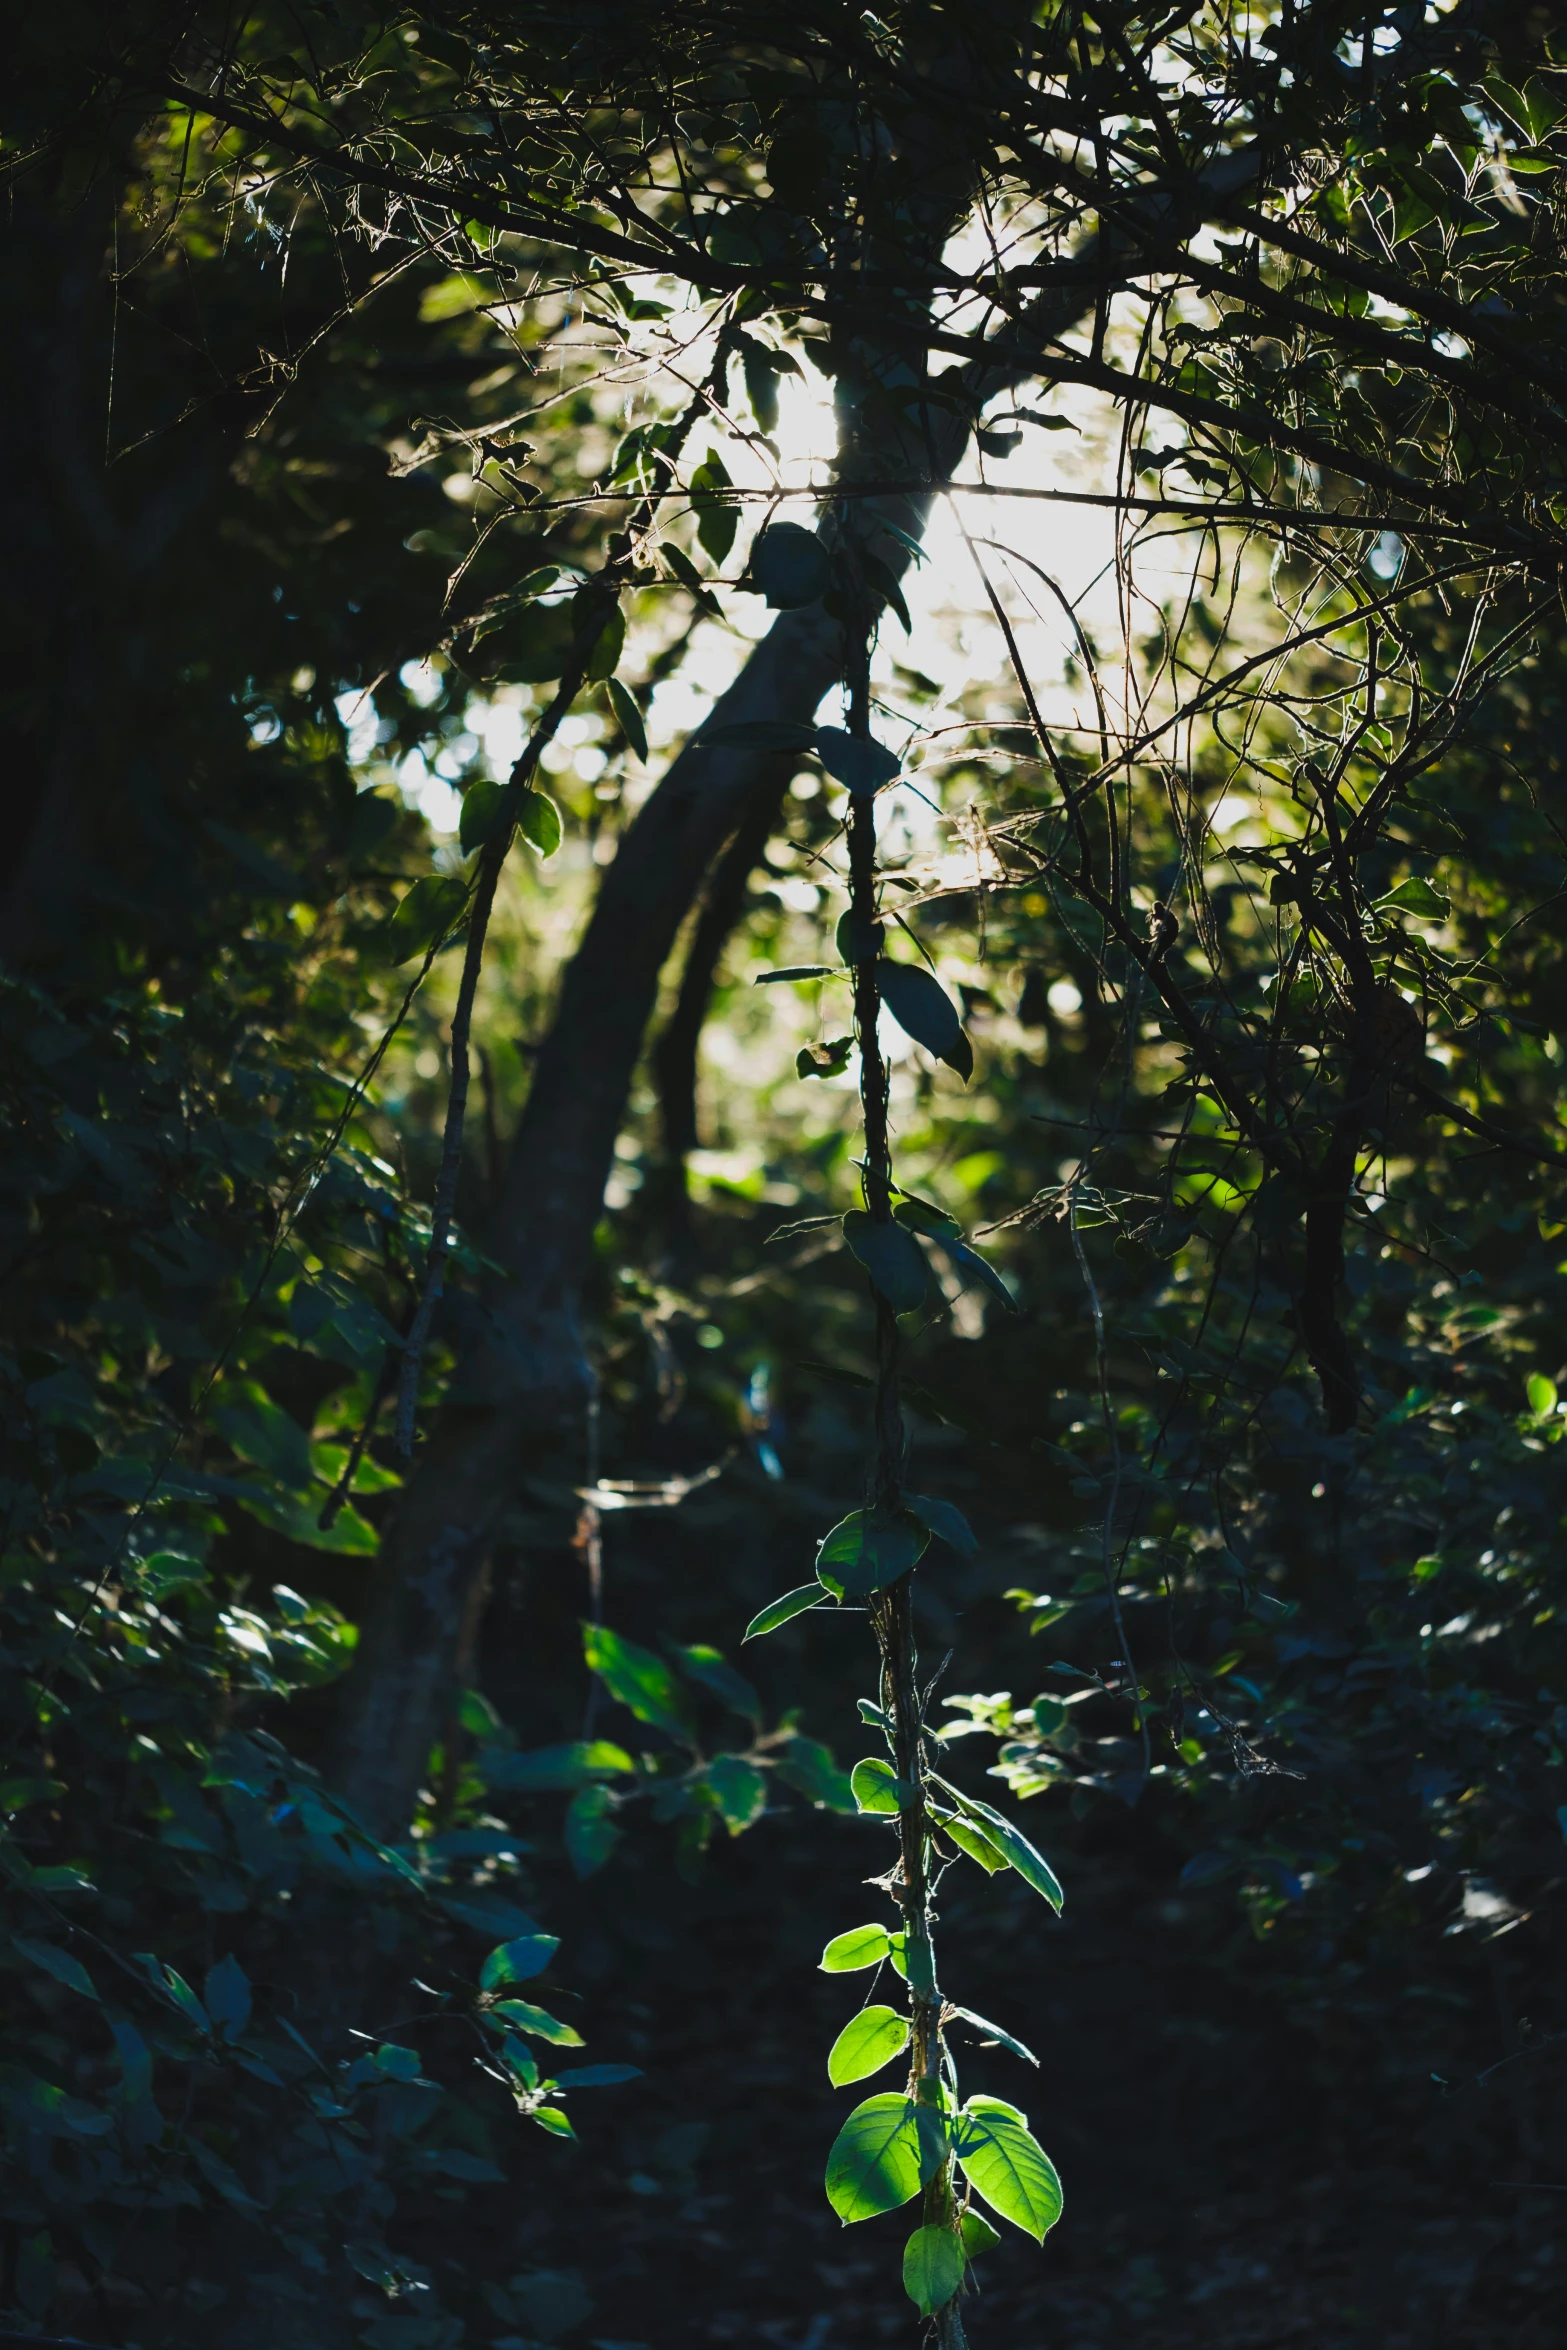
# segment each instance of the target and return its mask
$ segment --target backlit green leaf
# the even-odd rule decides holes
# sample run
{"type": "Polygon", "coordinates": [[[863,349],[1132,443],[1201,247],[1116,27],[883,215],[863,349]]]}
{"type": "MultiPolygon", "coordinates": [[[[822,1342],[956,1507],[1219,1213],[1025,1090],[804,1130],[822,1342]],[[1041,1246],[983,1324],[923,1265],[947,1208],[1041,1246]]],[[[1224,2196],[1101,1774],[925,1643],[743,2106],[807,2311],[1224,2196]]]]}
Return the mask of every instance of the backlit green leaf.
{"type": "Polygon", "coordinates": [[[957,2161],[971,2185],[997,2213],[1040,2241],[1060,2217],[1063,2199],[1060,2181],[1052,2163],[1027,2128],[1024,2115],[998,2098],[970,2097],[960,2116],[956,2142],[957,2161]]]}
{"type": "Polygon", "coordinates": [[[575,1873],[583,1879],[592,1874],[606,1864],[621,1839],[622,1832],[613,1819],[613,1799],[602,1784],[584,1787],[574,1798],[568,1810],[564,1831],[567,1854],[575,1873]]]}
{"type": "Polygon", "coordinates": [[[743,1643],[766,1635],[801,1613],[825,1603],[826,1593],[818,1581],[794,1589],[769,1604],[752,1619],[743,1636],[743,1643]]]}
{"type": "Polygon", "coordinates": [[[967,2261],[960,2237],[951,2226],[928,2226],[918,2229],[907,2242],[903,2265],[904,2289],[922,2315],[931,2315],[951,2300],[961,2284],[967,2261]]]}
{"type": "Polygon", "coordinates": [[[504,1999],[496,2002],[491,2012],[497,2017],[504,2019],[509,2028],[556,2045],[577,2047],[584,2044],[582,2037],[574,2028],[535,2006],[518,2000],[504,1999]]]}
{"type": "Polygon", "coordinates": [[[851,1775],[851,1785],[858,1808],[863,1813],[896,1814],[899,1808],[899,1782],[890,1765],[883,1758],[865,1758],[855,1765],[851,1775]]]}
{"type": "Polygon", "coordinates": [[[816,1564],[819,1582],[836,1597],[858,1600],[895,1582],[915,1564],[928,1545],[929,1536],[915,1518],[882,1510],[854,1511],[830,1531],[819,1547],[816,1564]]]}
{"type": "Polygon", "coordinates": [[[559,1937],[541,1934],[518,1937],[492,1950],[484,1960],[479,1979],[481,1990],[491,1991],[510,1983],[527,1980],[543,1971],[559,1946],[559,1937]]]}
{"type": "Polygon", "coordinates": [[[1032,1845],[997,1809],[967,1795],[939,1776],[936,1782],[950,1795],[971,1823],[1002,1853],[1009,1864],[1059,1913],[1064,1899],[1062,1888],[1048,1864],[1032,1845]]]}
{"type": "Polygon", "coordinates": [[[828,2074],[834,2086],[843,2087],[871,2075],[898,2056],[907,2045],[910,2034],[910,2019],[890,2007],[881,2005],[864,2008],[842,2029],[828,2056],[828,2074]]]}
{"type": "Polygon", "coordinates": [[[547,795],[535,789],[531,789],[523,795],[518,811],[517,824],[520,832],[541,857],[550,858],[558,850],[562,837],[562,821],[558,807],[547,795]]]}
{"type": "Polygon", "coordinates": [[[829,2153],[825,2181],[828,2198],[839,2219],[848,2225],[899,2207],[917,2194],[925,2178],[925,2157],[917,2127],[913,2102],[901,2094],[884,2094],[865,2101],[847,2118],[829,2153]]]}
{"type": "Polygon", "coordinates": [[[720,1755],[709,1765],[705,1776],[717,1799],[720,1814],[732,1834],[739,1834],[759,1818],[766,1807],[767,1793],[766,1775],[757,1766],[736,1755],[720,1755]]]}
{"type": "Polygon", "coordinates": [[[688,1700],[670,1668],[653,1653],[626,1640],[607,1627],[583,1623],[584,1659],[615,1701],[625,1706],[635,1717],[688,1744],[693,1740],[694,1726],[688,1700]]]}
{"type": "Polygon", "coordinates": [[[488,841],[505,797],[504,787],[492,780],[481,780],[471,784],[464,795],[459,822],[459,842],[465,854],[471,853],[488,841]]]}
{"type": "Polygon", "coordinates": [[[753,546],[749,568],[750,580],[773,610],[794,610],[816,601],[826,590],[831,575],[827,552],[815,534],[789,521],[779,521],[762,530],[753,546]]]}
{"type": "Polygon", "coordinates": [[[858,1971],[880,1963],[889,1955],[891,1940],[888,1928],[873,1923],[843,1933],[828,1942],[819,1963],[822,1971],[835,1972],[858,1971]]]}

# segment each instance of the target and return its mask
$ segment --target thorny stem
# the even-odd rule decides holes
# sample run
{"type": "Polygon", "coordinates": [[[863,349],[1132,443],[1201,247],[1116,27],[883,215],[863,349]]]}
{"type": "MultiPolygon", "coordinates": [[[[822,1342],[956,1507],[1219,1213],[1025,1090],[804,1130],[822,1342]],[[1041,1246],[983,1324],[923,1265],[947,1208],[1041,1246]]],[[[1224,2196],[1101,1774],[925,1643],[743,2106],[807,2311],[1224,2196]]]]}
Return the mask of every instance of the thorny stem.
{"type": "MultiPolygon", "coordinates": [[[[925,1797],[923,1706],[918,1686],[909,1574],[872,1601],[870,1612],[881,1654],[881,1704],[892,1727],[893,1760],[899,1787],[899,1893],[911,2011],[909,2095],[938,2114],[943,2109],[945,2049],[940,2027],[942,1999],[937,1985],[930,1880],[932,1823],[925,1797]]],[[[875,1223],[890,1223],[893,1184],[889,1127],[889,1073],[878,1034],[880,925],[877,916],[875,807],[873,794],[851,794],[848,830],[855,1021],[859,1043],[864,1144],[862,1187],[867,1213],[875,1223]]],[[[900,1395],[900,1335],[893,1307],[874,1289],[876,1364],[870,1506],[880,1513],[899,1509],[905,1445],[900,1395]]],[[[854,632],[849,681],[849,732],[869,736],[869,625],[854,632]]],[[[949,2152],[924,2188],[922,2225],[956,2227],[953,2158],[949,2152]]],[[[967,2350],[956,2295],[935,2316],[937,2350],[967,2350]]]]}

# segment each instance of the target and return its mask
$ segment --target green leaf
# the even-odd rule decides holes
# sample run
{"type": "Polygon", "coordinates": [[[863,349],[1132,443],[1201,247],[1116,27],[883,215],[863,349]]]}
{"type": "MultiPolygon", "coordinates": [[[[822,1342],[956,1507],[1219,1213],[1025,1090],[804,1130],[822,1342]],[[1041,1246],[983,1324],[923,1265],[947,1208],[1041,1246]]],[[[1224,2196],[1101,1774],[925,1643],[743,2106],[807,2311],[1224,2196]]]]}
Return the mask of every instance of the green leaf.
{"type": "Polygon", "coordinates": [[[574,2139],[575,2133],[566,2115],[557,2108],[545,2104],[532,2109],[531,2117],[539,2126],[551,2134],[561,2138],[574,2139]]]}
{"type": "Polygon", "coordinates": [[[958,2235],[951,2226],[924,2226],[913,2233],[904,2251],[903,2274],[905,2291],[923,2316],[930,2316],[952,2299],[962,2282],[966,2264],[965,2250],[958,2235]]]}
{"type": "Polygon", "coordinates": [[[979,1545],[965,1517],[953,1504],[942,1499],[906,1492],[903,1496],[905,1506],[931,1533],[967,1559],[977,1556],[979,1545]]]}
{"type": "Polygon", "coordinates": [[[792,522],[781,521],[767,526],[758,536],[751,553],[748,579],[773,610],[799,609],[821,598],[830,583],[830,558],[817,535],[792,522]]]}
{"type": "Polygon", "coordinates": [[[847,2086],[870,2075],[892,2061],[907,2046],[910,2035],[909,2017],[885,2005],[866,2007],[851,2019],[834,2043],[828,2057],[829,2080],[837,2087],[847,2086]]]}
{"type": "Polygon", "coordinates": [[[970,2262],[1002,2241],[1000,2234],[980,2211],[971,2207],[963,2216],[960,2223],[960,2232],[965,2252],[970,2262]]]}
{"type": "Polygon", "coordinates": [[[377,2047],[372,2058],[377,2070],[388,2079],[405,2082],[419,2078],[421,2071],[421,2058],[416,2050],[388,2042],[377,2047]]]}
{"type": "Polygon", "coordinates": [[[757,974],[752,984],[761,985],[797,982],[838,975],[833,966],[815,965],[784,967],[757,974]]]}
{"type": "Polygon", "coordinates": [[[965,2008],[957,2007],[951,2010],[951,2014],[965,2021],[986,2037],[993,2040],[1024,2060],[1037,2067],[1038,2060],[1026,2045],[990,2021],[965,2008]]]}
{"type": "Polygon", "coordinates": [[[459,843],[465,855],[483,846],[491,834],[506,795],[503,785],[491,780],[481,780],[470,784],[463,798],[459,824],[459,843]]]}
{"type": "Polygon", "coordinates": [[[218,1960],[207,1973],[204,1984],[204,2005],[206,2012],[223,2038],[232,2041],[243,2033],[250,2020],[252,2009],[252,1992],[250,1982],[236,1959],[229,1953],[218,1960]]]}
{"type": "Polygon", "coordinates": [[[1421,877],[1409,877],[1393,891],[1376,902],[1376,911],[1401,910],[1426,919],[1443,919],[1452,911],[1450,902],[1421,877]]]}
{"type": "Polygon", "coordinates": [[[716,565],[721,565],[733,546],[738,527],[738,511],[733,503],[726,502],[720,493],[733,485],[719,454],[710,450],[707,460],[696,468],[691,477],[692,505],[698,515],[697,536],[704,551],[716,565]]]}
{"type": "Polygon", "coordinates": [[[765,1774],[755,1765],[736,1755],[720,1755],[709,1765],[705,1777],[717,1800],[720,1815],[733,1836],[740,1834],[761,1816],[766,1807],[767,1785],[765,1774]]]}
{"type": "Polygon", "coordinates": [[[555,2076],[555,2086],[564,2093],[574,2089],[617,2085],[644,2077],[640,2068],[622,2064],[606,2064],[569,2068],[555,2076]]]}
{"type": "Polygon", "coordinates": [[[901,2094],[888,2093],[866,2100],[847,2118],[829,2153],[825,2182],[828,2199],[841,2221],[848,2225],[896,2208],[912,2199],[925,2181],[926,2156],[917,2127],[915,2103],[901,2094]]]}
{"type": "Polygon", "coordinates": [[[899,1799],[900,1782],[889,1763],[881,1758],[864,1758],[853,1767],[850,1784],[860,1813],[896,1814],[900,1808],[899,1799]]]}
{"type": "Polygon", "coordinates": [[[924,1232],[944,1241],[955,1237],[961,1239],[961,1228],[956,1219],[946,1211],[916,1195],[904,1193],[894,1205],[893,1214],[898,1221],[914,1231],[924,1232]]]}
{"type": "Polygon", "coordinates": [[[400,901],[380,937],[389,958],[395,965],[408,960],[445,935],[460,918],[468,902],[467,884],[455,876],[425,876],[415,881],[400,901]]]}
{"type": "Polygon", "coordinates": [[[825,1947],[819,1965],[821,1971],[836,1972],[858,1971],[879,1964],[890,1955],[891,1936],[887,1928],[875,1923],[845,1932],[832,1939],[825,1947]]]}
{"type": "Polygon", "coordinates": [[[882,958],[877,975],[881,999],[904,1032],[967,1080],[973,1071],[973,1053],[957,1006],[928,971],[918,964],[898,963],[882,958]]]}
{"type": "Polygon", "coordinates": [[[613,1820],[613,1799],[603,1786],[590,1786],[578,1792],[568,1810],[564,1833],[567,1854],[576,1875],[585,1879],[606,1864],[620,1840],[622,1832],[613,1820]]]}
{"type": "Polygon", "coordinates": [[[190,1987],[176,1971],[150,1953],[136,1953],[136,1960],[154,1989],[182,2014],[203,2036],[210,2031],[210,2023],[202,2004],[190,1987]]]}
{"type": "Polygon", "coordinates": [[[835,927],[835,946],[843,964],[851,969],[862,963],[875,960],[879,956],[884,934],[882,923],[850,908],[841,915],[835,927]]]}
{"type": "Polygon", "coordinates": [[[630,1773],[634,1767],[631,1756],[617,1744],[603,1740],[564,1744],[520,1753],[497,1747],[481,1748],[476,1766],[487,1787],[497,1791],[529,1792],[576,1788],[600,1779],[630,1773]]]}
{"type": "Polygon", "coordinates": [[[618,603],[608,615],[600,632],[595,639],[584,666],[583,675],[586,682],[605,682],[613,676],[622,655],[626,626],[624,614],[618,603]]]}
{"type": "Polygon", "coordinates": [[[901,1225],[876,1221],[863,1209],[848,1210],[843,1219],[843,1232],[849,1248],[869,1274],[875,1289],[898,1315],[916,1311],[924,1302],[930,1282],[929,1269],[918,1242],[901,1225]]]}
{"type": "Polygon", "coordinates": [[[643,715],[631,692],[617,679],[611,678],[607,685],[608,697],[616,719],[627,742],[638,760],[645,764],[648,757],[648,743],[643,715]]]}
{"type": "Polygon", "coordinates": [[[517,822],[518,830],[540,856],[546,859],[554,855],[560,846],[563,830],[559,809],[547,795],[534,788],[524,794],[518,811],[517,822]]]}
{"type": "Polygon", "coordinates": [[[815,1805],[846,1814],[853,1814],[856,1807],[848,1775],[838,1768],[830,1749],[816,1740],[796,1735],[782,1751],[777,1766],[781,1777],[815,1805]]]}
{"type": "Polygon", "coordinates": [[[803,1612],[824,1604],[826,1593],[818,1581],[787,1592],[764,1608],[752,1619],[743,1636],[742,1644],[770,1633],[803,1612]]]}
{"type": "Polygon", "coordinates": [[[929,1536],[914,1518],[881,1510],[853,1512],[830,1531],[818,1549],[816,1564],[819,1583],[836,1598],[861,1599],[895,1582],[915,1564],[928,1545],[929,1536]]]}
{"type": "Polygon", "coordinates": [[[1558,1398],[1558,1392],[1554,1381],[1542,1374],[1536,1373],[1529,1378],[1526,1389],[1527,1398],[1531,1411],[1538,1417],[1546,1417],[1555,1412],[1558,1398]]]}
{"type": "Polygon", "coordinates": [[[668,1666],[653,1653],[623,1639],[608,1628],[585,1622],[582,1627],[585,1661],[615,1701],[625,1706],[637,1719],[658,1728],[687,1745],[694,1744],[694,1725],[686,1695],[668,1666]]]}
{"type": "Polygon", "coordinates": [[[856,735],[837,727],[818,728],[816,737],[818,756],[830,776],[844,784],[853,798],[870,797],[897,777],[902,765],[898,755],[872,737],[856,735]]]}
{"type": "Polygon", "coordinates": [[[559,1946],[559,1937],[541,1934],[518,1937],[493,1949],[484,1960],[479,1979],[481,1990],[489,1992],[510,1983],[531,1979],[547,1966],[559,1946]]]}
{"type": "Polygon", "coordinates": [[[763,1718],[763,1705],[753,1686],[729,1664],[717,1649],[704,1644],[676,1648],[675,1653],[688,1676],[718,1696],[730,1710],[759,1726],[763,1718]]]}
{"type": "Polygon", "coordinates": [[[57,1981],[97,2002],[100,1996],[85,1968],[70,1953],[51,1943],[36,1941],[16,1936],[11,1944],[18,1954],[53,1977],[57,1981]]]}
{"type": "Polygon", "coordinates": [[[518,2000],[504,1999],[495,2003],[491,2013],[503,2019],[509,2028],[556,2045],[577,2047],[584,2045],[583,2038],[574,2028],[535,2006],[518,2000]]]}
{"type": "Polygon", "coordinates": [[[976,1826],[957,1818],[943,1818],[942,1831],[956,1846],[985,1869],[987,1873],[993,1874],[1009,1865],[1005,1857],[976,1826]]]}
{"type": "Polygon", "coordinates": [[[706,615],[715,619],[722,619],[722,607],[704,582],[701,575],[683,550],[671,542],[665,542],[661,549],[670,572],[678,583],[685,588],[706,615]]]}
{"type": "Polygon", "coordinates": [[[1059,1913],[1065,1898],[1053,1871],[1034,1847],[999,1811],[977,1799],[970,1797],[934,1773],[937,1782],[953,1799],[965,1815],[1004,1856],[1010,1865],[1059,1913]]]}
{"type": "Polygon", "coordinates": [[[1009,1312],[1018,1313],[1021,1309],[999,1272],[980,1254],[963,1242],[941,1236],[941,1243],[961,1275],[966,1274],[986,1288],[1009,1312]]]}
{"type": "Polygon", "coordinates": [[[967,2180],[994,2210],[1040,2242],[1060,2217],[1063,2200],[1060,2180],[1052,2163],[1027,2128],[1025,2117],[1015,2108],[993,2097],[973,2096],[962,2110],[956,2142],[957,2158],[967,2180]]]}

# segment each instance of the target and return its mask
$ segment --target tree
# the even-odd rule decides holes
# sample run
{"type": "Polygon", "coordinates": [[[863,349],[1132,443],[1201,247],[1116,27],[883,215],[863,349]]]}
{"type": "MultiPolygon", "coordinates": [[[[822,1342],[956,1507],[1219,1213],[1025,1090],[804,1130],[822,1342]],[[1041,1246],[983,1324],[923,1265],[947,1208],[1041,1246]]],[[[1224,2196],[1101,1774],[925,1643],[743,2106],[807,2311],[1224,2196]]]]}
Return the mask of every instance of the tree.
{"type": "MultiPolygon", "coordinates": [[[[984,584],[1007,644],[1029,759],[985,823],[999,903],[1061,903],[1032,953],[1087,955],[1125,1043],[1109,1147],[1156,1072],[1179,1143],[1157,1175],[1170,1221],[1143,1234],[1221,1266],[1230,1240],[1178,1232],[1177,1205],[1238,1204],[1316,1384],[1340,1471],[1368,1397],[1343,1300],[1346,1243],[1377,1160],[1417,1156],[1410,1125],[1549,1164],[1553,1149],[1422,1054],[1431,1022],[1460,1040],[1486,1012],[1488,981],[1426,943],[1453,903],[1434,883],[1452,819],[1420,796],[1536,642],[1559,556],[1549,481],[1562,426],[1547,303],[1554,285],[1554,75],[1538,48],[1497,69],[1502,20],[1456,9],[1430,27],[1335,8],[1283,11],[1260,42],[1219,12],[914,10],[870,21],[851,12],[643,11],[569,28],[529,11],[320,33],[337,51],[279,58],[257,33],[235,53],[182,25],[108,61],[127,118],[156,100],[215,167],[248,169],[257,210],[297,203],[321,241],[440,267],[508,305],[529,272],[635,346],[651,280],[689,289],[697,403],[659,398],[618,449],[593,519],[497,431],[452,424],[492,502],[425,640],[480,677],[496,650],[558,685],[472,871],[402,900],[433,951],[467,913],[474,978],[489,896],[550,730],[600,666],[613,597],[713,599],[669,514],[694,508],[703,552],[722,565],[747,507],[762,508],[742,577],[783,610],[767,640],[624,834],[535,1071],[453,1385],[384,1543],[385,1575],[341,1718],[339,1782],[381,1833],[402,1830],[448,1704],[455,1654],[524,1439],[556,1436],[587,1395],[581,1322],[604,1183],[668,954],[718,861],[754,854],[803,750],[844,758],[815,727],[823,694],[844,682],[851,742],[872,740],[867,634],[899,603],[926,509],[951,490],[972,435],[986,460],[1054,416],[1034,404],[1067,385],[1114,405],[1123,462],[1109,498],[1129,528],[1190,530],[1228,567],[1234,609],[1268,551],[1282,630],[1231,646],[1218,588],[1184,591],[1218,648],[1197,674],[1181,612],[1164,613],[1142,669],[1110,679],[1085,635],[1078,656],[1100,713],[1098,750],[1046,716],[1019,647],[1005,577],[984,584]],[[691,471],[685,439],[738,363],[764,437],[781,375],[808,346],[838,388],[841,449],[817,540],[792,535],[773,490],[736,490],[720,460],[691,471]],[[1224,759],[1257,783],[1266,826],[1246,876],[1209,879],[1207,782],[1224,759]],[[1278,932],[1272,969],[1232,917],[1261,875],[1278,932]],[[569,607],[559,603],[557,555],[593,569],[569,607]]],[[[853,808],[847,942],[869,1125],[865,1232],[845,1228],[880,1294],[873,1510],[900,1511],[896,1321],[884,1253],[923,1245],[894,1214],[873,1037],[885,976],[864,941],[887,911],[869,803],[853,808]]],[[[1168,1504],[1148,1459],[1127,1465],[1101,1336],[1099,1379],[1109,1453],[1100,1560],[1142,1779],[1151,1768],[1150,1695],[1131,1660],[1120,1590],[1131,1544],[1168,1504]]],[[[1084,1222],[1122,1207],[1089,1162],[1024,1212],[1062,1222],[1103,1333],[1084,1222]]],[[[895,1778],[922,1783],[904,1584],[887,1603],[895,1778]]],[[[464,1136],[461,1048],[443,1179],[411,1330],[433,1326],[464,1136]]],[[[1217,1520],[1245,1432],[1217,1408],[1192,1436],[1184,1489],[1211,1478],[1217,1520]]],[[[1020,1740],[1048,1778],[1049,1709],[1020,1740]]],[[[694,987],[715,964],[714,921],[692,943],[694,987]]],[[[1173,1358],[1183,1405],[1212,1366],[1173,1358]]],[[[1121,550],[1128,599],[1139,593],[1137,540],[1121,550]]],[[[938,1206],[928,1236],[969,1247],[938,1206]]],[[[638,725],[639,696],[618,679],[623,724],[638,725]]]]}

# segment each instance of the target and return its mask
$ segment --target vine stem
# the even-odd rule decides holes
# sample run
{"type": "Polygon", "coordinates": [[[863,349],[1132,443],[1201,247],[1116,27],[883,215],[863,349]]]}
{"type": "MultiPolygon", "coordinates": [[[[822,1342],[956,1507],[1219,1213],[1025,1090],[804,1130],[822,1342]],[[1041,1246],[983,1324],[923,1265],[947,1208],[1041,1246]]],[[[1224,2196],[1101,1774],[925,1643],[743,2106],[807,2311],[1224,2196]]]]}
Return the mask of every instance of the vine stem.
{"type": "MultiPolygon", "coordinates": [[[[899,1785],[899,1897],[911,2010],[909,2095],[933,2116],[942,2112],[946,2053],[941,2029],[942,1999],[937,1982],[931,1899],[931,1817],[925,1800],[924,1723],[912,1619],[911,1572],[871,1602],[870,1615],[881,1653],[881,1703],[893,1730],[894,1765],[899,1785]]],[[[874,1223],[890,1224],[893,1185],[889,1119],[890,1078],[878,1031],[880,1005],[875,800],[867,793],[851,795],[847,827],[850,873],[850,926],[864,1140],[862,1190],[867,1213],[874,1223]]],[[[905,1452],[900,1386],[901,1342],[896,1312],[873,1284],[876,1364],[870,1504],[877,1513],[900,1509],[905,1452]]],[[[869,738],[869,618],[853,634],[849,675],[849,733],[869,738]]],[[[948,2150],[923,2191],[922,2225],[957,2227],[953,2156],[948,2150]]],[[[938,2350],[966,2350],[966,2336],[955,2295],[934,2317],[938,2350]]]]}

